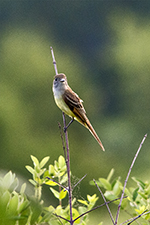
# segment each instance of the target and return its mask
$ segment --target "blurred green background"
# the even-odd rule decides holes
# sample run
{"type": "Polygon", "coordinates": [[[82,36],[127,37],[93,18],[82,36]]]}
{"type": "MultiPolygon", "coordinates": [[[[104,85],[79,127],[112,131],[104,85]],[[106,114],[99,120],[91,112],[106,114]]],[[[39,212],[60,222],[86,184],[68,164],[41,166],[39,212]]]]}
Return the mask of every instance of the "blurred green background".
{"type": "MultiPolygon", "coordinates": [[[[135,153],[144,135],[150,131],[150,27],[150,1],[95,1],[73,1],[69,0],[61,1],[50,0],[45,1],[39,0],[6,1],[0,0],[0,7],[0,134],[0,141],[1,145],[0,156],[0,169],[6,171],[11,170],[17,174],[29,179],[30,175],[25,168],[26,164],[32,165],[30,154],[34,155],[40,160],[47,155],[51,157],[50,164],[63,153],[58,122],[62,122],[62,114],[53,101],[52,86],[53,78],[55,74],[49,46],[53,47],[58,67],[58,71],[66,74],[70,87],[84,100],[84,104],[88,117],[103,143],[106,150],[104,154],[92,136],[83,126],[74,122],[69,129],[69,136],[71,160],[71,169],[74,176],[80,178],[85,174],[88,174],[80,186],[78,195],[82,195],[98,193],[96,188],[89,185],[91,178],[106,177],[110,170],[114,167],[116,176],[121,176],[124,181],[135,153]]],[[[130,175],[149,180],[150,144],[149,135],[130,175]]],[[[51,202],[54,200],[51,193],[46,188],[44,192],[51,202]]]]}

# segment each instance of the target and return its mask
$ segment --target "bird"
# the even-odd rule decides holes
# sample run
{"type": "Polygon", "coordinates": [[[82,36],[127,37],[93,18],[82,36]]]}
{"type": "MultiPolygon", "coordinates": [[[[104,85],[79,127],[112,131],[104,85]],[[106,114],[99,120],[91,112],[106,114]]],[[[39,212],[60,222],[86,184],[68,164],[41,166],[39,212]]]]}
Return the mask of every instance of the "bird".
{"type": "Polygon", "coordinates": [[[53,86],[52,90],[53,90],[54,99],[56,104],[62,111],[63,112],[70,117],[71,117],[71,120],[65,129],[67,129],[74,120],[78,121],[81,124],[88,129],[97,141],[99,144],[102,150],[105,151],[104,147],[101,141],[91,124],[86,114],[86,112],[82,103],[83,102],[77,94],[72,90],[68,84],[66,75],[62,73],[58,74],[57,73],[54,77],[53,86]]]}

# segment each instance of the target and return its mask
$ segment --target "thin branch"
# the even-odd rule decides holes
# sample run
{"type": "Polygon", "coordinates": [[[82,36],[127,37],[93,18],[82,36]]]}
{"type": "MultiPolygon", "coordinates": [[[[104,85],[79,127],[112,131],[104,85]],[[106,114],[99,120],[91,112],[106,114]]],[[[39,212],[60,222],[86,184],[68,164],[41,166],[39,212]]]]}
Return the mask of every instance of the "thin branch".
{"type": "Polygon", "coordinates": [[[136,158],[137,158],[140,151],[145,140],[147,136],[147,133],[142,140],[142,142],[141,142],[139,147],[135,155],[135,157],[134,157],[128,172],[124,185],[122,193],[118,207],[116,218],[115,223],[115,225],[117,225],[119,214],[121,206],[121,205],[123,198],[126,186],[128,180],[132,169],[136,160],[136,158]]]}
{"type": "Polygon", "coordinates": [[[54,213],[52,214],[55,215],[55,216],[64,220],[68,222],[69,222],[71,221],[61,216],[54,213]]]}
{"type": "MultiPolygon", "coordinates": [[[[126,210],[124,210],[130,217],[130,219],[128,219],[120,224],[118,225],[125,224],[126,224],[126,223],[131,221],[134,217],[132,217],[132,213],[131,213],[126,210]]],[[[137,220],[136,223],[140,225],[140,224],[137,220]]]]}
{"type": "Polygon", "coordinates": [[[69,148],[68,133],[66,128],[65,130],[66,126],[66,124],[65,115],[63,111],[62,115],[63,114],[64,129],[66,144],[67,155],[66,162],[67,167],[68,181],[68,190],[69,198],[70,214],[70,224],[73,225],[74,222],[73,221],[72,206],[72,193],[71,182],[70,167],[70,161],[69,148]]]}
{"type": "Polygon", "coordinates": [[[111,211],[104,196],[103,193],[98,185],[95,180],[94,178],[93,180],[100,193],[101,194],[104,201],[106,205],[108,211],[113,224],[115,224],[111,211]]]}
{"type": "MultiPolygon", "coordinates": [[[[67,152],[66,159],[67,170],[68,180],[68,192],[69,198],[70,214],[70,220],[66,220],[69,222],[70,222],[71,225],[73,225],[73,221],[72,206],[72,195],[71,182],[70,167],[70,163],[69,148],[68,133],[66,128],[66,124],[65,115],[63,111],[62,113],[64,126],[64,130],[66,143],[66,154],[67,152]]],[[[53,63],[56,75],[58,74],[58,72],[55,58],[54,54],[53,49],[54,48],[50,47],[53,61],[53,63]]],[[[63,148],[64,150],[64,146],[63,144],[63,148]]]]}
{"type": "Polygon", "coordinates": [[[66,190],[67,192],[68,190],[68,188],[67,188],[58,182],[53,179],[52,179],[48,177],[46,177],[47,179],[52,181],[57,184],[59,185],[57,186],[59,186],[66,190]]]}
{"type": "Polygon", "coordinates": [[[61,125],[58,121],[59,130],[60,128],[60,133],[62,141],[63,151],[64,151],[65,161],[66,159],[66,150],[65,146],[64,139],[61,127],[61,125]]]}
{"type": "Polygon", "coordinates": [[[129,225],[133,222],[139,218],[143,215],[150,213],[150,210],[148,213],[147,210],[145,210],[145,211],[136,217],[130,222],[126,225],[129,225]]]}
{"type": "Polygon", "coordinates": [[[121,225],[126,224],[124,223],[130,222],[126,225],[129,225],[133,222],[139,218],[143,215],[149,214],[150,212],[150,211],[146,210],[139,215],[135,217],[129,219],[120,224],[121,225]]]}
{"type": "Polygon", "coordinates": [[[126,224],[126,223],[131,221],[133,218],[131,218],[127,220],[120,224],[118,225],[121,225],[126,224]]]}
{"type": "MultiPolygon", "coordinates": [[[[82,214],[73,220],[74,223],[77,219],[78,219],[93,211],[107,204],[109,204],[120,199],[121,198],[116,198],[116,199],[109,201],[100,205],[93,208],[94,209],[89,210],[86,212],[82,214]]],[[[122,197],[125,198],[127,198],[127,196],[122,197]]]]}
{"type": "Polygon", "coordinates": [[[53,63],[56,75],[58,74],[58,72],[55,58],[53,50],[52,46],[51,48],[50,46],[52,58],[53,59],[53,63]]]}
{"type": "Polygon", "coordinates": [[[56,214],[53,213],[53,215],[57,217],[57,218],[61,224],[62,225],[63,225],[62,221],[60,220],[63,218],[61,218],[56,214]]]}
{"type": "Polygon", "coordinates": [[[87,175],[86,173],[74,186],[73,189],[84,179],[87,175]]]}

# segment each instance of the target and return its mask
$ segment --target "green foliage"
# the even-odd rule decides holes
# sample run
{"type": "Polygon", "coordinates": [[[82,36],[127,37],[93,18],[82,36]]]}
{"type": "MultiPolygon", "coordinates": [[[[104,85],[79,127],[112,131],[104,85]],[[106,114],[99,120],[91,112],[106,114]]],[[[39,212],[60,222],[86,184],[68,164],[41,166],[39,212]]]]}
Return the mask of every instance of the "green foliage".
{"type": "MultiPolygon", "coordinates": [[[[50,190],[55,197],[59,202],[58,206],[55,209],[54,207],[50,205],[49,207],[43,207],[43,211],[42,215],[40,219],[40,222],[47,222],[52,225],[57,225],[61,224],[60,219],[63,223],[64,224],[68,224],[68,222],[58,217],[60,216],[69,221],[70,217],[69,205],[65,206],[64,207],[61,201],[67,197],[68,191],[67,186],[66,188],[67,182],[67,170],[66,163],[64,157],[60,155],[58,159],[58,161],[54,160],[54,165],[50,164],[46,170],[45,165],[48,161],[50,157],[45,157],[40,163],[37,158],[33,156],[31,156],[31,158],[33,162],[33,167],[29,166],[26,166],[26,168],[32,175],[32,179],[29,180],[34,187],[35,193],[35,197],[43,206],[42,193],[42,186],[45,184],[49,186],[50,186],[50,190]],[[56,189],[52,188],[51,186],[58,188],[56,189]]],[[[85,215],[83,218],[75,219],[87,211],[92,209],[98,199],[98,198],[95,193],[93,196],[87,195],[87,200],[82,200],[74,198],[72,202],[73,208],[72,208],[74,223],[77,224],[84,225],[87,223],[88,219],[88,215],[85,215]],[[74,207],[78,201],[78,207],[74,207]]]]}
{"type": "Polygon", "coordinates": [[[29,200],[25,194],[26,184],[22,185],[19,192],[17,191],[16,190],[18,186],[19,182],[15,175],[10,171],[2,178],[0,178],[0,224],[2,225],[11,224],[9,225],[14,225],[18,224],[21,225],[30,224],[34,224],[36,220],[37,222],[39,216],[41,212],[41,206],[38,201],[34,200],[36,199],[31,199],[29,200]]]}
{"type": "MultiPolygon", "coordinates": [[[[67,184],[66,165],[65,160],[63,156],[59,156],[58,161],[54,160],[54,164],[50,164],[47,168],[45,166],[50,157],[46,157],[41,160],[41,163],[35,156],[31,156],[33,163],[33,167],[29,166],[26,166],[27,170],[32,174],[32,179],[29,180],[34,187],[35,195],[28,197],[25,192],[26,188],[25,182],[18,191],[19,182],[16,176],[10,171],[5,176],[0,178],[0,224],[4,225],[8,224],[13,225],[32,225],[36,224],[40,225],[45,224],[54,225],[69,224],[70,214],[69,205],[63,205],[62,200],[68,196],[68,191],[66,185],[67,184]],[[43,185],[48,185],[52,194],[58,199],[58,205],[55,207],[51,205],[46,207],[42,198],[42,189],[43,185]]],[[[124,198],[121,205],[121,209],[131,214],[130,217],[136,217],[141,215],[139,221],[144,225],[148,225],[150,218],[149,210],[150,210],[149,204],[150,198],[150,182],[144,182],[134,177],[132,178],[135,183],[135,187],[126,188],[125,191],[126,198],[124,198]]],[[[72,201],[72,209],[74,224],[86,225],[89,218],[89,214],[79,217],[93,208],[98,199],[95,193],[91,196],[87,194],[87,199],[78,199],[74,198],[72,201]]],[[[114,169],[112,169],[107,177],[108,178],[99,178],[96,182],[99,186],[105,189],[104,197],[110,201],[120,197],[123,187],[120,177],[113,179],[114,169]]],[[[119,199],[113,203],[118,205],[119,199]]],[[[91,185],[95,185],[93,181],[90,181],[91,185]]],[[[98,223],[102,225],[102,222],[98,223]]]]}
{"type": "MultiPolygon", "coordinates": [[[[132,180],[136,183],[135,187],[126,188],[125,191],[125,195],[128,198],[124,198],[121,205],[121,209],[128,213],[131,217],[136,217],[145,212],[145,214],[141,216],[142,218],[140,223],[144,225],[149,224],[150,216],[150,207],[149,203],[150,199],[150,181],[143,182],[143,181],[133,177],[132,180]]],[[[109,174],[107,178],[100,178],[96,181],[99,186],[105,189],[105,191],[104,196],[105,196],[107,200],[113,200],[117,198],[120,198],[123,188],[124,184],[120,181],[120,177],[112,180],[113,172],[114,174],[114,169],[112,169],[109,174]]],[[[118,201],[113,201],[115,202],[113,203],[118,205],[120,200],[116,200],[118,201]]],[[[93,180],[89,183],[94,186],[94,184],[93,180]]]]}

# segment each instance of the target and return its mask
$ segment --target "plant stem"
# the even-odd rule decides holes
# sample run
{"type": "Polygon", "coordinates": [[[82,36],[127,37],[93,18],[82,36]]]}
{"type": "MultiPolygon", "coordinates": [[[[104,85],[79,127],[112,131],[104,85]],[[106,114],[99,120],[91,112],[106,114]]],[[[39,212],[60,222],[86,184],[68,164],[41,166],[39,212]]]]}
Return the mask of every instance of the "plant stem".
{"type": "Polygon", "coordinates": [[[53,49],[54,48],[50,47],[53,61],[53,63],[56,75],[58,74],[58,72],[55,58],[54,54],[53,49]]]}
{"type": "MultiPolygon", "coordinates": [[[[69,148],[68,135],[66,127],[65,115],[63,111],[62,115],[63,115],[64,130],[66,143],[67,156],[66,153],[65,156],[67,168],[68,180],[68,191],[69,197],[70,213],[70,224],[73,225],[74,221],[73,222],[72,209],[72,192],[71,183],[70,168],[70,163],[69,148]]],[[[53,63],[56,75],[58,74],[57,66],[54,54],[53,49],[54,48],[50,47],[53,61],[53,63]]],[[[65,152],[65,150],[63,147],[64,151],[65,154],[65,152]]],[[[63,141],[63,138],[62,139],[63,141]]]]}
{"type": "Polygon", "coordinates": [[[119,216],[119,212],[120,212],[121,205],[123,198],[126,186],[128,180],[132,169],[137,158],[140,151],[145,140],[147,136],[147,133],[142,140],[138,149],[134,157],[128,172],[124,185],[122,193],[120,200],[120,202],[118,206],[117,215],[116,216],[115,225],[117,225],[119,216]]]}
{"type": "Polygon", "coordinates": [[[100,188],[96,182],[94,178],[93,180],[101,195],[106,205],[108,211],[113,224],[114,225],[114,220],[110,209],[108,205],[104,195],[100,188]]]}
{"type": "Polygon", "coordinates": [[[68,190],[69,198],[70,214],[70,224],[73,225],[74,221],[73,222],[72,207],[72,193],[71,182],[70,167],[70,162],[69,147],[68,136],[67,129],[64,128],[66,128],[66,124],[65,115],[63,111],[63,116],[64,130],[65,134],[66,146],[67,154],[66,163],[67,167],[68,181],[68,190]]]}

